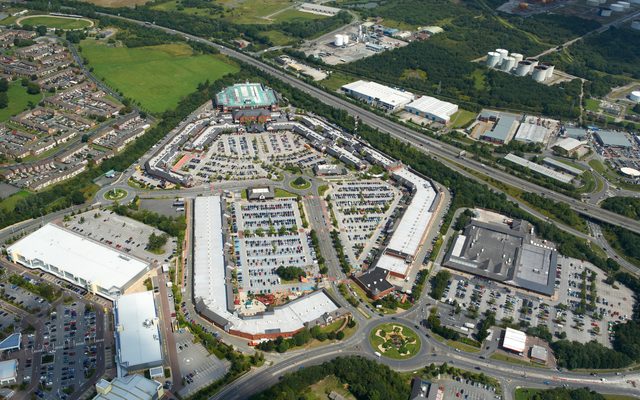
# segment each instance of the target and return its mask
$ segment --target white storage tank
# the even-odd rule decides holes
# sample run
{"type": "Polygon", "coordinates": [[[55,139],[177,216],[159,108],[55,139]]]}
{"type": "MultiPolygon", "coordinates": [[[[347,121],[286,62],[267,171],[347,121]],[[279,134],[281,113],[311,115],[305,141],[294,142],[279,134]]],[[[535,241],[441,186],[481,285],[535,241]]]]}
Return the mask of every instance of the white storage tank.
{"type": "Polygon", "coordinates": [[[349,44],[350,40],[350,36],[348,34],[344,34],[346,35],[343,35],[343,41],[344,45],[345,45],[349,44]]]}
{"type": "Polygon", "coordinates": [[[532,77],[534,81],[539,82],[544,82],[546,79],[547,71],[547,67],[544,65],[537,65],[533,70],[532,77]]]}
{"type": "Polygon", "coordinates": [[[543,63],[542,65],[546,67],[546,75],[545,80],[549,80],[552,76],[555,68],[554,65],[547,63],[543,63]]]}
{"type": "Polygon", "coordinates": [[[517,64],[521,61],[523,61],[524,57],[522,54],[518,53],[511,53],[511,55],[510,56],[514,58],[517,64]]]}
{"type": "Polygon", "coordinates": [[[503,59],[502,63],[501,68],[503,71],[508,72],[512,70],[515,66],[516,62],[515,58],[508,56],[503,59]]]}
{"type": "Polygon", "coordinates": [[[500,62],[502,57],[500,53],[491,51],[493,52],[488,52],[487,57],[487,61],[486,63],[488,67],[493,68],[494,68],[499,65],[500,62]]]}
{"type": "Polygon", "coordinates": [[[339,47],[344,46],[344,39],[343,35],[339,34],[336,34],[334,37],[334,44],[339,47]]]}
{"type": "Polygon", "coordinates": [[[517,66],[516,68],[515,75],[520,76],[524,76],[528,75],[531,71],[532,67],[532,63],[530,61],[526,60],[524,61],[520,61],[517,66]]]}
{"type": "Polygon", "coordinates": [[[607,17],[611,16],[612,12],[613,11],[609,8],[601,8],[599,12],[599,15],[603,17],[607,17]]]}
{"type": "Polygon", "coordinates": [[[629,98],[632,101],[638,103],[640,103],[640,90],[636,91],[634,91],[630,93],[629,98]]]}
{"type": "Polygon", "coordinates": [[[505,49],[496,49],[496,52],[500,54],[501,55],[500,62],[509,55],[509,51],[505,49]]]}
{"type": "Polygon", "coordinates": [[[620,12],[624,11],[624,7],[621,5],[617,3],[615,3],[610,5],[610,9],[614,12],[620,12]]]}
{"type": "Polygon", "coordinates": [[[532,71],[534,67],[538,66],[539,62],[539,60],[535,58],[531,57],[526,59],[527,61],[531,62],[531,69],[532,71]]]}
{"type": "Polygon", "coordinates": [[[630,7],[630,3],[626,1],[618,1],[617,4],[619,4],[625,9],[629,9],[630,7]]]}
{"type": "Polygon", "coordinates": [[[633,29],[640,30],[640,20],[636,20],[632,22],[631,27],[633,29]]]}

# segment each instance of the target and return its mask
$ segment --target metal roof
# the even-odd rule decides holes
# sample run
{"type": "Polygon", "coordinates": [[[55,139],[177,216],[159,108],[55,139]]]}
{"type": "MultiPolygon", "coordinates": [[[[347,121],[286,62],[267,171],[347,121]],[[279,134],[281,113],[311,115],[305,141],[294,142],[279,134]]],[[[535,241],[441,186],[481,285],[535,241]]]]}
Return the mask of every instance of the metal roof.
{"type": "Polygon", "coordinates": [[[162,385],[157,381],[148,379],[140,375],[130,375],[125,377],[115,378],[110,382],[102,379],[96,384],[96,390],[98,393],[92,400],[151,400],[158,397],[158,393],[162,385]]]}
{"type": "Polygon", "coordinates": [[[20,348],[21,338],[22,337],[21,333],[13,333],[2,341],[1,343],[0,341],[0,351],[12,350],[20,348]]]}
{"type": "Polygon", "coordinates": [[[598,131],[594,133],[598,138],[601,143],[605,146],[622,147],[632,147],[631,143],[624,133],[620,132],[608,131],[598,131]]]}
{"type": "Polygon", "coordinates": [[[10,359],[12,360],[0,361],[0,382],[9,380],[16,379],[17,373],[18,361],[15,359],[10,359]]]}
{"type": "Polygon", "coordinates": [[[519,353],[523,353],[526,347],[526,333],[521,331],[510,328],[506,328],[502,346],[506,349],[519,353]]]}
{"type": "Polygon", "coordinates": [[[445,121],[448,121],[453,114],[458,111],[458,106],[455,104],[443,101],[433,97],[425,96],[421,96],[421,97],[413,101],[405,106],[405,109],[413,109],[419,112],[429,114],[445,121]]]}
{"type": "Polygon", "coordinates": [[[407,104],[414,99],[414,95],[409,92],[400,90],[383,85],[376,82],[364,81],[360,80],[342,86],[342,89],[353,92],[371,99],[375,99],[379,102],[387,104],[392,106],[397,107],[407,104]]]}
{"type": "Polygon", "coordinates": [[[118,358],[122,366],[131,370],[135,370],[137,366],[153,366],[162,364],[163,360],[157,314],[155,308],[154,295],[152,291],[137,293],[120,296],[115,303],[115,314],[116,334],[118,350],[118,358]]]}
{"type": "Polygon", "coordinates": [[[266,87],[259,83],[244,83],[231,86],[224,89],[220,92],[216,94],[216,104],[229,107],[247,108],[256,107],[266,107],[277,103],[277,98],[274,91],[271,89],[266,87]]]}
{"type": "Polygon", "coordinates": [[[559,181],[565,183],[570,183],[574,177],[570,175],[556,171],[547,167],[541,165],[530,161],[521,157],[517,156],[510,152],[504,159],[521,166],[529,169],[535,172],[559,181]]]}

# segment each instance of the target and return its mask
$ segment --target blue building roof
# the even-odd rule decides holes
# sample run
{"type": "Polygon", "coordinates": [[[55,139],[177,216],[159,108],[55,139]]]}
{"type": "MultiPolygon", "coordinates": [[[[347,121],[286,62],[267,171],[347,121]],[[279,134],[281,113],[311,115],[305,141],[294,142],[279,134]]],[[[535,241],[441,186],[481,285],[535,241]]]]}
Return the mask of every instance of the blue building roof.
{"type": "Polygon", "coordinates": [[[605,131],[599,131],[595,133],[602,145],[606,146],[621,147],[632,147],[631,143],[625,134],[621,132],[605,131]]]}
{"type": "Polygon", "coordinates": [[[13,333],[2,341],[1,343],[0,341],[0,351],[4,351],[18,349],[20,348],[21,338],[21,333],[13,333]]]}

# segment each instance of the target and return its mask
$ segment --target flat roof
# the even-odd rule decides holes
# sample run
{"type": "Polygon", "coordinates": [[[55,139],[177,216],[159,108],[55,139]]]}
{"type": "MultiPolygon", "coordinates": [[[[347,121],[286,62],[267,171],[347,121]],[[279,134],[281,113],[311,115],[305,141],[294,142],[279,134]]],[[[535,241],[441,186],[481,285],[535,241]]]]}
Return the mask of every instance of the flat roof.
{"type": "Polygon", "coordinates": [[[274,91],[271,89],[266,87],[260,83],[240,83],[226,88],[216,94],[216,104],[228,107],[240,108],[263,107],[270,106],[277,103],[277,98],[274,91]]]}
{"type": "Polygon", "coordinates": [[[526,333],[521,331],[510,328],[506,328],[502,346],[507,349],[519,353],[523,353],[526,347],[526,333]]]}
{"type": "Polygon", "coordinates": [[[571,174],[576,176],[581,175],[584,171],[580,169],[574,167],[557,160],[550,157],[546,157],[543,159],[543,163],[550,166],[554,168],[563,170],[571,174]]]}
{"type": "Polygon", "coordinates": [[[0,351],[4,351],[18,349],[20,348],[20,346],[22,335],[21,333],[14,333],[9,336],[0,342],[0,351]]]}
{"type": "Polygon", "coordinates": [[[632,147],[631,143],[625,134],[621,132],[607,131],[601,131],[603,130],[595,132],[595,134],[599,139],[601,143],[605,146],[622,147],[632,147]]]}
{"type": "Polygon", "coordinates": [[[56,225],[49,223],[31,234],[20,240],[8,248],[8,252],[16,262],[20,256],[29,261],[35,261],[30,267],[35,268],[43,263],[56,267],[88,282],[96,284],[105,289],[116,288],[123,288],[148,267],[148,263],[125,254],[56,225]]]}
{"type": "Polygon", "coordinates": [[[411,256],[415,256],[419,246],[428,228],[430,222],[433,215],[431,209],[435,202],[437,195],[436,191],[429,181],[424,179],[410,171],[407,168],[403,167],[393,172],[394,177],[414,187],[414,193],[410,204],[406,209],[389,242],[387,249],[393,251],[411,256]]]}
{"type": "Polygon", "coordinates": [[[0,361],[0,381],[4,381],[17,378],[17,369],[18,363],[17,359],[10,359],[12,360],[0,361]]]}
{"type": "MultiPolygon", "coordinates": [[[[510,138],[515,129],[514,126],[515,124],[516,128],[518,123],[516,117],[508,115],[504,116],[497,114],[498,120],[493,126],[492,130],[483,133],[481,136],[496,140],[507,142],[510,138]]],[[[490,113],[486,115],[497,115],[494,113],[490,113]]]]}
{"type": "Polygon", "coordinates": [[[200,299],[206,308],[230,324],[227,328],[254,335],[279,332],[293,332],[303,328],[306,323],[319,319],[324,315],[340,309],[323,291],[316,291],[270,311],[251,317],[242,318],[228,310],[227,279],[225,273],[226,268],[223,249],[222,213],[220,196],[196,197],[194,213],[194,298],[200,299]]]}
{"type": "Polygon", "coordinates": [[[576,127],[565,127],[564,132],[565,135],[570,138],[574,138],[577,139],[585,137],[587,135],[587,131],[585,129],[576,127]]]}
{"type": "Polygon", "coordinates": [[[342,86],[342,90],[348,90],[370,98],[375,99],[384,103],[395,106],[399,106],[404,105],[410,102],[414,99],[413,93],[393,88],[374,82],[359,80],[342,86]]]}
{"type": "Polygon", "coordinates": [[[515,139],[519,141],[535,143],[541,143],[545,140],[548,133],[549,133],[549,129],[541,125],[529,122],[525,122],[520,124],[516,133],[515,139]]]}
{"type": "Polygon", "coordinates": [[[565,183],[570,183],[574,178],[573,176],[560,172],[556,171],[552,169],[536,163],[530,161],[524,158],[517,156],[513,153],[509,153],[503,158],[520,166],[525,167],[535,172],[559,181],[565,183]]]}
{"type": "Polygon", "coordinates": [[[554,147],[558,147],[565,150],[569,152],[574,150],[582,145],[582,142],[573,137],[566,137],[568,138],[563,138],[555,142],[556,143],[552,146],[554,147]]]}
{"type": "Polygon", "coordinates": [[[458,111],[458,106],[455,104],[440,100],[436,98],[427,96],[422,96],[406,105],[405,108],[412,108],[420,112],[428,113],[444,120],[448,121],[453,114],[458,111]]]}
{"type": "Polygon", "coordinates": [[[126,368],[157,363],[162,363],[163,360],[158,322],[153,291],[147,291],[120,296],[115,303],[115,319],[118,350],[120,363],[126,368]]]}
{"type": "Polygon", "coordinates": [[[388,254],[383,254],[378,260],[376,264],[376,269],[378,268],[404,276],[405,275],[410,264],[406,263],[405,259],[395,256],[388,254]]]}
{"type": "Polygon", "coordinates": [[[101,379],[96,385],[97,391],[107,393],[97,394],[92,400],[151,400],[158,392],[161,385],[158,381],[148,379],[140,375],[130,375],[124,377],[114,378],[111,382],[101,379]]]}
{"type": "Polygon", "coordinates": [[[531,351],[531,358],[532,358],[546,362],[548,357],[548,350],[544,347],[536,345],[533,345],[531,351]]]}

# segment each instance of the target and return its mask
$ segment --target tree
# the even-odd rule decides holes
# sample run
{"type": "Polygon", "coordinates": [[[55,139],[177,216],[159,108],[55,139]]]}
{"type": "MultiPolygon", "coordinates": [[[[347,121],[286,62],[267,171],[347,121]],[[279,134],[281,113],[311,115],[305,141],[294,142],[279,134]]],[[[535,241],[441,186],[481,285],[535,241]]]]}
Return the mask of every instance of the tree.
{"type": "Polygon", "coordinates": [[[7,79],[6,78],[2,78],[1,80],[0,78],[0,92],[7,92],[9,88],[9,83],[7,79]]]}
{"type": "Polygon", "coordinates": [[[281,266],[276,269],[276,274],[282,279],[286,281],[290,281],[299,279],[300,277],[307,276],[305,272],[302,268],[298,267],[290,266],[285,267],[281,266]]]}
{"type": "Polygon", "coordinates": [[[149,236],[148,240],[147,249],[150,251],[156,251],[161,250],[164,245],[166,244],[167,240],[168,239],[166,234],[163,234],[157,235],[153,233],[149,236]]]}
{"type": "Polygon", "coordinates": [[[40,93],[40,87],[37,83],[33,82],[29,82],[27,85],[27,93],[32,95],[40,93]]]}
{"type": "Polygon", "coordinates": [[[47,33],[47,27],[43,25],[41,25],[36,28],[36,33],[37,31],[38,36],[45,36],[47,33]]]}
{"type": "Polygon", "coordinates": [[[87,143],[90,137],[88,134],[83,134],[81,138],[81,142],[83,143],[87,143]]]}
{"type": "Polygon", "coordinates": [[[77,190],[73,192],[71,196],[71,202],[76,205],[82,204],[85,202],[85,198],[83,193],[81,191],[77,190]]]}
{"type": "Polygon", "coordinates": [[[8,107],[9,101],[8,96],[6,92],[0,92],[0,109],[4,109],[4,108],[8,107]]]}

